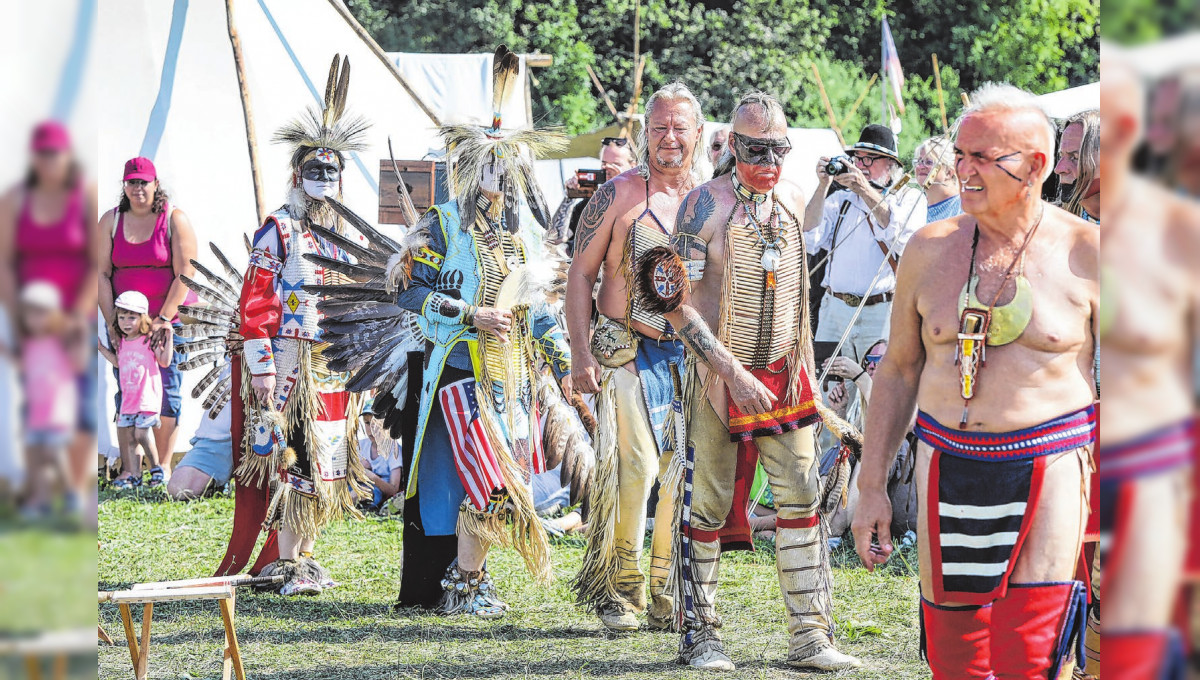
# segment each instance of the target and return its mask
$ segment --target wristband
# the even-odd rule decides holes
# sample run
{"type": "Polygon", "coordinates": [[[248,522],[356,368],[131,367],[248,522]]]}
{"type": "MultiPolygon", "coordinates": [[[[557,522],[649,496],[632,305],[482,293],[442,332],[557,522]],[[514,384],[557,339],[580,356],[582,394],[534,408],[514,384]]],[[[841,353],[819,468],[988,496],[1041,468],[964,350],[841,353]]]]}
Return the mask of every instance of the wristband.
{"type": "Polygon", "coordinates": [[[852,380],[852,382],[856,382],[860,378],[866,373],[865,369],[861,370],[852,380]]]}
{"type": "Polygon", "coordinates": [[[171,323],[172,320],[164,315],[160,313],[157,318],[169,323],[171,323]]]}

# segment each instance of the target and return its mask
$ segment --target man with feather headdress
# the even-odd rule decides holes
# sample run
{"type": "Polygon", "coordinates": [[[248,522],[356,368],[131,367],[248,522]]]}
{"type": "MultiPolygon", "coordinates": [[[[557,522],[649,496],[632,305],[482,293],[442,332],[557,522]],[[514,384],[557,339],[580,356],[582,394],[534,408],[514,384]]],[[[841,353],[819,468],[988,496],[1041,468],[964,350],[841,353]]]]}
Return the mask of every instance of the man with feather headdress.
{"type": "MultiPolygon", "coordinates": [[[[291,147],[291,176],[287,203],[270,215],[253,236],[248,269],[241,281],[238,307],[210,313],[226,317],[243,339],[233,367],[233,430],[235,476],[238,480],[233,534],[217,575],[235,574],[246,567],[262,527],[272,529],[250,573],[285,576],[277,590],[284,595],[316,595],[333,583],[312,556],[316,539],[323,525],[346,514],[356,515],[353,491],[366,489],[366,480],[356,448],[358,397],[345,388],[351,375],[330,369],[318,324],[320,297],[311,287],[333,284],[345,279],[335,268],[352,260],[345,244],[365,243],[362,235],[341,220],[329,204],[341,195],[341,174],[349,153],[363,149],[366,120],[344,115],[349,80],[349,60],[334,55],[322,110],[313,109],[277,131],[274,141],[291,147]]],[[[204,312],[186,309],[194,318],[204,312]]],[[[216,304],[222,295],[207,295],[216,304]]],[[[227,282],[224,306],[229,308],[227,282]]]]}
{"type": "MultiPolygon", "coordinates": [[[[405,567],[398,605],[432,605],[430,573],[440,577],[439,611],[498,619],[506,610],[484,565],[490,545],[512,545],[522,555],[530,572],[540,581],[550,578],[548,542],[534,508],[530,486],[532,475],[546,471],[565,448],[564,477],[586,475],[590,450],[580,424],[559,393],[570,395],[570,353],[560,326],[547,303],[548,288],[559,263],[542,249],[547,212],[534,178],[531,157],[565,145],[561,135],[529,129],[502,132],[500,114],[495,112],[491,126],[456,125],[440,128],[447,147],[452,200],[432,207],[399,244],[366,229],[372,248],[349,273],[365,285],[328,288],[329,300],[361,304],[359,332],[344,321],[322,325],[339,336],[332,352],[340,357],[357,356],[351,389],[376,389],[375,413],[397,435],[409,395],[416,397],[416,423],[412,433],[405,522],[405,567]],[[423,371],[407,376],[414,327],[425,350],[423,371]],[[557,380],[541,373],[544,361],[557,380]]],[[[502,46],[495,55],[493,110],[499,113],[519,71],[519,58],[502,46]]]]}

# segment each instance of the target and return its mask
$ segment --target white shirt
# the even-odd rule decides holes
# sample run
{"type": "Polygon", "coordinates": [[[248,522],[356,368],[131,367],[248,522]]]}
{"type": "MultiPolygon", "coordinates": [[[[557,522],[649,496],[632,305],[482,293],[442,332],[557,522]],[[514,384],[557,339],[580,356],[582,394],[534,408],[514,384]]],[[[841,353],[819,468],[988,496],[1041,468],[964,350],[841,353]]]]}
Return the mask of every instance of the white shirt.
{"type": "MultiPolygon", "coordinates": [[[[199,440],[228,441],[232,439],[231,414],[231,407],[228,402],[223,409],[218,413],[216,418],[210,418],[207,412],[204,413],[194,434],[193,444],[199,440]]],[[[225,364],[222,369],[221,378],[229,376],[231,369],[230,364],[225,364]]],[[[237,398],[236,394],[233,398],[237,398]]]]}
{"type": "Polygon", "coordinates": [[[899,256],[912,235],[926,223],[927,204],[925,194],[912,187],[905,187],[886,196],[884,202],[890,213],[889,226],[881,230],[877,219],[869,214],[869,206],[861,197],[847,189],[836,191],[825,199],[822,222],[804,236],[810,252],[833,249],[834,230],[837,229],[837,248],[828,261],[822,285],[835,292],[864,296],[893,291],[897,282],[890,266],[884,263],[884,251],[879,246],[880,241],[886,249],[895,241],[895,254],[899,256]],[[842,204],[848,200],[850,204],[839,227],[837,226],[842,204]],[[879,276],[871,290],[866,290],[878,272],[879,276]]]}

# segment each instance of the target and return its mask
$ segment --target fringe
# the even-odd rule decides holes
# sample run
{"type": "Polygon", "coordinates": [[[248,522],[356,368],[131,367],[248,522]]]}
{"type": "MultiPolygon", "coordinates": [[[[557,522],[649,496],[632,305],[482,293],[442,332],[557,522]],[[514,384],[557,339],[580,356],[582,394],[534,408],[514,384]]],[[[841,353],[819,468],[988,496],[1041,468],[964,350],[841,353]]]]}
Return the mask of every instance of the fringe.
{"type": "MultiPolygon", "coordinates": [[[[234,473],[238,483],[259,487],[269,483],[279,466],[279,462],[274,455],[259,456],[253,451],[254,429],[251,419],[251,409],[257,409],[257,401],[251,385],[252,376],[243,361],[241,365],[242,376],[240,397],[244,404],[251,405],[246,411],[241,447],[243,452],[242,459],[234,473]]],[[[283,432],[283,415],[273,411],[257,410],[254,415],[261,418],[270,418],[283,432]]]]}
{"type": "Polygon", "coordinates": [[[324,523],[323,518],[324,513],[321,506],[320,489],[323,483],[318,480],[313,480],[318,489],[318,497],[314,498],[303,494],[292,492],[285,493],[280,501],[281,513],[281,523],[283,527],[303,537],[313,539],[317,538],[324,523]]]}
{"type": "MultiPolygon", "coordinates": [[[[527,484],[522,471],[513,458],[509,446],[492,415],[487,409],[481,409],[480,416],[486,432],[498,457],[507,492],[510,498],[512,523],[511,544],[521,555],[530,574],[540,583],[549,583],[552,579],[549,544],[545,531],[535,510],[531,489],[527,484]]],[[[476,396],[480,403],[487,403],[481,394],[476,396]]]]}
{"type": "Polygon", "coordinates": [[[597,401],[597,420],[601,424],[596,441],[596,464],[592,474],[587,548],[579,571],[571,584],[578,606],[593,609],[622,599],[616,588],[615,579],[620,569],[620,560],[616,550],[615,531],[619,512],[618,495],[618,444],[616,434],[615,383],[610,372],[623,369],[606,369],[597,401]]]}

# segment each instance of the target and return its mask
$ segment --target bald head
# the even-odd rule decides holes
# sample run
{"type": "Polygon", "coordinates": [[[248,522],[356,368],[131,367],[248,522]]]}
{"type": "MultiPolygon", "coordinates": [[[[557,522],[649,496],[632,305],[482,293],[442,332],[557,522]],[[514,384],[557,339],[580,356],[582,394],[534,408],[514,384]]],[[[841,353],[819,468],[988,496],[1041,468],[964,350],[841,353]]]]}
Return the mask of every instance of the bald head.
{"type": "Polygon", "coordinates": [[[775,98],[765,93],[757,92],[745,95],[736,105],[731,118],[731,127],[734,132],[753,137],[770,137],[787,135],[787,121],[781,106],[775,98]]]}

